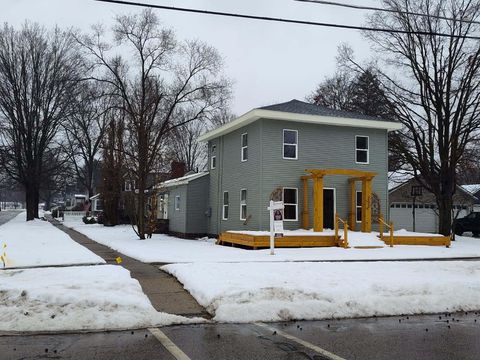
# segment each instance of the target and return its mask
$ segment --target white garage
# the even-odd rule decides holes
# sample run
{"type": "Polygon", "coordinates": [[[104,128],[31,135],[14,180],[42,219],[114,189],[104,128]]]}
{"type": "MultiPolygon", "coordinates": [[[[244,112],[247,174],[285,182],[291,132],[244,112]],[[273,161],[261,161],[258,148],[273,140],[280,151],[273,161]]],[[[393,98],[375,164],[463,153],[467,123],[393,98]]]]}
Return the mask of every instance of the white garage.
{"type": "MultiPolygon", "coordinates": [[[[415,209],[415,232],[435,233],[438,232],[438,216],[435,204],[418,204],[415,209]]],[[[413,207],[412,203],[390,203],[390,220],[394,222],[394,227],[396,230],[403,229],[414,231],[413,226],[413,207]]],[[[461,218],[468,215],[469,211],[465,205],[457,205],[453,215],[461,218]]]]}

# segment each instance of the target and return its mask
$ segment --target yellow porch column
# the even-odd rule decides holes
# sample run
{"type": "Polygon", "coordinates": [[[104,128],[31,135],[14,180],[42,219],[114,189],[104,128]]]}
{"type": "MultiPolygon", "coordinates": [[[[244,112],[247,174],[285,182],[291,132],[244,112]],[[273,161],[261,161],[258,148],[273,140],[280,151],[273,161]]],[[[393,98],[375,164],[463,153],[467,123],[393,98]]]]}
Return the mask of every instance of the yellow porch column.
{"type": "Polygon", "coordinates": [[[314,231],[319,232],[323,232],[323,176],[318,175],[314,177],[314,231]]]}
{"type": "Polygon", "coordinates": [[[352,231],[355,231],[356,227],[356,184],[354,179],[349,179],[350,191],[350,207],[349,226],[352,231]]]}
{"type": "Polygon", "coordinates": [[[309,197],[308,190],[308,181],[307,177],[302,179],[303,183],[303,202],[302,221],[302,225],[304,229],[308,229],[309,227],[309,216],[308,197],[309,197]]]}
{"type": "Polygon", "coordinates": [[[371,206],[372,184],[372,177],[365,177],[362,181],[362,232],[371,232],[372,223],[371,218],[372,213],[371,212],[371,206]]]}

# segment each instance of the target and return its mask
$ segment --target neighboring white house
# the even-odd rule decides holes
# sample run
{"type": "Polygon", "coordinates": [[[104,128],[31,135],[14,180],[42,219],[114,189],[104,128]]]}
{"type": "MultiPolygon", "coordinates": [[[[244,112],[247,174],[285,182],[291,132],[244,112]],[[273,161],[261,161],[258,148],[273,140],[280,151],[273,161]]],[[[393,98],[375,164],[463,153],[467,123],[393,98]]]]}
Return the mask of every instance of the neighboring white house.
{"type": "MultiPolygon", "coordinates": [[[[415,196],[415,206],[412,194],[412,187],[417,187],[421,185],[417,181],[407,174],[390,174],[389,189],[389,212],[390,220],[393,221],[395,229],[405,229],[411,231],[430,233],[437,233],[439,223],[437,206],[433,194],[422,188],[422,196],[415,196]],[[415,229],[413,229],[413,214],[415,208],[415,229]]],[[[458,186],[457,192],[454,196],[453,212],[453,216],[457,218],[461,218],[473,211],[478,201],[477,197],[462,187],[458,186]]]]}

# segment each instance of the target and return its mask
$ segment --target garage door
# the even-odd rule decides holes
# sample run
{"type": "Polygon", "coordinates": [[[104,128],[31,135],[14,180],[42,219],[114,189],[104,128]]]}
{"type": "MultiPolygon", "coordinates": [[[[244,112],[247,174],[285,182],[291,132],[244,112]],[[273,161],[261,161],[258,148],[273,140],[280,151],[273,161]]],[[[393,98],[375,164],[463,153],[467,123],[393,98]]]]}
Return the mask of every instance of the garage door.
{"type": "MultiPolygon", "coordinates": [[[[421,205],[421,208],[416,208],[415,214],[416,224],[415,232],[438,233],[438,217],[433,205],[421,205]]],[[[395,230],[405,229],[413,232],[413,225],[412,204],[392,204],[390,208],[390,220],[393,221],[395,230]]],[[[457,218],[462,218],[468,214],[467,210],[461,210],[457,218]]],[[[455,210],[455,215],[456,213],[458,210],[455,210]]]]}

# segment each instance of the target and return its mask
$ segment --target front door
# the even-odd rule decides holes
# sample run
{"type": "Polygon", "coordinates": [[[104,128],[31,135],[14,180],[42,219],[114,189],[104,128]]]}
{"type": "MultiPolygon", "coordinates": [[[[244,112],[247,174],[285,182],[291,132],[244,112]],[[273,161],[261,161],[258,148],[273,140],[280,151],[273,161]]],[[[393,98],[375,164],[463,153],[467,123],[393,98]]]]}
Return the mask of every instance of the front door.
{"type": "Polygon", "coordinates": [[[329,229],[334,229],[334,223],[335,201],[335,189],[330,189],[324,188],[323,193],[323,216],[324,228],[329,229]]]}

